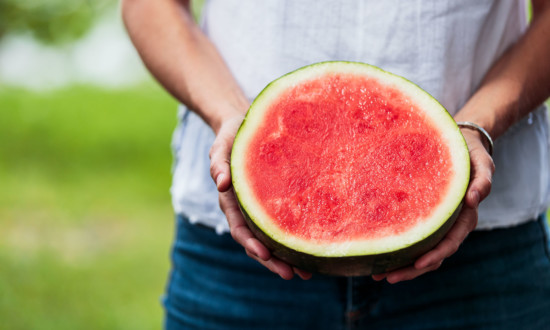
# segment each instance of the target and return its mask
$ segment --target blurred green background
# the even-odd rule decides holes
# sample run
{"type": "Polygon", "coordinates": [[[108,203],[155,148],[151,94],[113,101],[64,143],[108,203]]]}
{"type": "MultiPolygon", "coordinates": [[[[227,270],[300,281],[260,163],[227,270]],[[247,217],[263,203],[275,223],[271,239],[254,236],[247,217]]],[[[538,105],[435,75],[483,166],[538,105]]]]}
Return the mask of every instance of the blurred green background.
{"type": "Polygon", "coordinates": [[[94,86],[74,85],[46,92],[30,91],[18,88],[5,87],[0,90],[0,108],[2,112],[0,123],[0,261],[0,329],[147,329],[160,328],[162,313],[159,301],[169,265],[169,246],[172,235],[172,214],[169,202],[170,164],[169,138],[174,125],[175,103],[151,83],[117,90],[109,90],[94,86]]]}
{"type": "Polygon", "coordinates": [[[169,252],[173,231],[173,218],[169,194],[171,161],[170,138],[176,123],[176,103],[147,75],[124,32],[116,0],[0,0],[0,329],[159,329],[162,323],[161,298],[169,268],[169,252]]]}

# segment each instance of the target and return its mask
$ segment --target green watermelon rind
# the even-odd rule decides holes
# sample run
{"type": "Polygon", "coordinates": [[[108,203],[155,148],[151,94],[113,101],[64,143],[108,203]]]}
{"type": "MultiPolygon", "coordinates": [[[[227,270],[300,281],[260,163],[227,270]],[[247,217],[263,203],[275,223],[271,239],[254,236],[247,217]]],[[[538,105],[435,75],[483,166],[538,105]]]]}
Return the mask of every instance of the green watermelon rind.
{"type": "Polygon", "coordinates": [[[463,197],[469,184],[470,163],[467,145],[458,127],[449,113],[436,99],[412,82],[402,77],[365,63],[337,61],[329,61],[314,64],[300,68],[284,75],[270,83],[263,89],[252,103],[247,114],[240,127],[235,138],[231,159],[232,180],[235,194],[242,212],[248,225],[256,236],[279,258],[302,269],[326,274],[351,276],[381,273],[411,264],[420,256],[434,247],[445,235],[454,223],[463,205],[463,197]],[[257,219],[250,211],[253,201],[247,202],[249,198],[241,190],[237,165],[233,160],[238,158],[238,153],[242,144],[241,139],[250,121],[250,113],[254,114],[266,95],[281,83],[285,83],[288,78],[305,70],[314,70],[328,68],[332,66],[360,66],[375,70],[387,77],[400,80],[399,87],[405,86],[428,98],[432,106],[438,106],[447,117],[445,129],[453,128],[460,137],[463,149],[463,165],[465,176],[461,186],[452,187],[458,191],[455,195],[460,196],[449,210],[441,219],[436,226],[423,236],[412,241],[404,243],[394,249],[382,248],[374,250],[362,250],[349,253],[328,253],[316,250],[316,243],[312,243],[308,246],[294,246],[283,241],[288,237],[277,236],[275,226],[270,228],[257,219]]]}
{"type": "Polygon", "coordinates": [[[313,255],[298,251],[280,243],[261,230],[241,206],[241,210],[248,225],[251,230],[256,237],[265,244],[268,249],[278,258],[300,269],[322,274],[338,276],[361,276],[385,273],[411,264],[421,256],[436,246],[444,237],[455,222],[461,210],[463,203],[461,202],[457,208],[449,218],[433,233],[427,238],[408,246],[398,250],[377,254],[372,254],[330,257],[313,255]]]}

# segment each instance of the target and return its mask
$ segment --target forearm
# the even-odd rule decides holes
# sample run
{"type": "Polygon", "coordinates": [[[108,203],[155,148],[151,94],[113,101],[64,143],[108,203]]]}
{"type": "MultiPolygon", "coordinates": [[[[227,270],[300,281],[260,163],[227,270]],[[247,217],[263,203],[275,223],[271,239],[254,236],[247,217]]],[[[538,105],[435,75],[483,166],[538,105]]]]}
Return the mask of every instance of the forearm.
{"type": "Polygon", "coordinates": [[[122,5],[122,11],[123,19],[131,39],[139,53],[145,65],[153,75],[174,97],[197,113],[217,132],[221,124],[225,119],[245,112],[248,106],[248,101],[230,72],[224,61],[214,46],[194,22],[189,11],[189,1],[161,0],[150,1],[144,0],[123,0],[122,5]]]}
{"type": "Polygon", "coordinates": [[[509,127],[518,121],[550,96],[550,5],[547,5],[548,1],[538,1],[535,7],[536,12],[532,23],[525,35],[500,58],[487,73],[478,90],[455,117],[456,121],[472,121],[484,127],[494,139],[502,135],[509,127]]]}

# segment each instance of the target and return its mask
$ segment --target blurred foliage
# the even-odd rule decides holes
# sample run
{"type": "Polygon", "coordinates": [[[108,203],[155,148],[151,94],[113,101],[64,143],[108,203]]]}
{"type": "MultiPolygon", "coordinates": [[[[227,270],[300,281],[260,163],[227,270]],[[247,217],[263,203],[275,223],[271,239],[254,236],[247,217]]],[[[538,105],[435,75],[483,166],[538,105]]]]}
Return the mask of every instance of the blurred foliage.
{"type": "MultiPolygon", "coordinates": [[[[8,34],[29,33],[36,39],[42,42],[50,44],[60,44],[76,40],[84,35],[91,27],[97,18],[107,11],[112,10],[119,1],[115,0],[0,0],[0,39],[8,34]]],[[[194,16],[198,18],[205,0],[191,0],[191,6],[194,16]]]]}
{"type": "Polygon", "coordinates": [[[176,120],[176,103],[156,85],[149,84],[122,90],[105,90],[99,87],[73,86],[50,92],[35,92],[7,87],[0,88],[0,181],[3,185],[0,194],[0,329],[159,329],[162,323],[162,310],[160,302],[169,268],[169,248],[173,235],[173,217],[169,194],[171,157],[169,142],[176,120]]]}
{"type": "Polygon", "coordinates": [[[197,21],[199,20],[201,15],[205,0],[191,0],[191,10],[193,15],[197,21]]]}
{"type": "Polygon", "coordinates": [[[107,9],[112,9],[117,2],[116,0],[0,0],[0,38],[10,33],[29,33],[38,40],[47,43],[52,43],[56,44],[73,41],[84,35],[93,24],[96,18],[103,14],[107,9]]]}

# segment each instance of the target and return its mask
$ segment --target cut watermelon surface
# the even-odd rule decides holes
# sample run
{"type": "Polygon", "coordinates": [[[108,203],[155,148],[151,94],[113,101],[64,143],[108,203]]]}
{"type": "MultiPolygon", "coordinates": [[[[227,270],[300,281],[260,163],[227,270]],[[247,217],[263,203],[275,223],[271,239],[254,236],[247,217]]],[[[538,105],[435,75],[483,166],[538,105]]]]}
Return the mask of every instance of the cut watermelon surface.
{"type": "Polygon", "coordinates": [[[385,271],[405,265],[436,244],[450,227],[458,212],[469,181],[469,160],[467,147],[453,119],[441,105],[428,94],[407,80],[366,64],[346,62],[325,62],[303,68],[281,77],[266,87],[253,103],[235,139],[231,161],[233,185],[242,210],[255,234],[280,258],[307,270],[340,275],[361,275],[385,271]]]}

